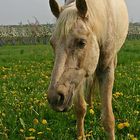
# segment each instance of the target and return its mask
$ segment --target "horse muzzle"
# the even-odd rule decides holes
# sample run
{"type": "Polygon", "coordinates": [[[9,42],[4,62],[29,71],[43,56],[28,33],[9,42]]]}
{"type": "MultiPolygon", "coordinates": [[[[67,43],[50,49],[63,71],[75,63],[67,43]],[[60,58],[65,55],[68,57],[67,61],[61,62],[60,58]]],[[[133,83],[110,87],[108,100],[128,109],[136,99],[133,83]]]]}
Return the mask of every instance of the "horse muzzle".
{"type": "Polygon", "coordinates": [[[59,85],[58,88],[49,88],[47,97],[48,99],[48,101],[53,110],[57,111],[62,112],[68,111],[71,107],[72,105],[73,89],[73,88],[68,89],[65,85],[59,85]]]}

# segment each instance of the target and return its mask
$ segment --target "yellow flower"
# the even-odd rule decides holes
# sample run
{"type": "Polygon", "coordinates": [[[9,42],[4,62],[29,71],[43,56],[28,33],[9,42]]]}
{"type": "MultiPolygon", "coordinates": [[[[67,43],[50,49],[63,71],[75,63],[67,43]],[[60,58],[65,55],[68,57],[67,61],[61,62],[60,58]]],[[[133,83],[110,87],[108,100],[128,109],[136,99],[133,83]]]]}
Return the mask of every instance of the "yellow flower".
{"type": "Polygon", "coordinates": [[[89,134],[92,134],[93,133],[92,129],[90,132],[89,130],[89,134]]]}
{"type": "Polygon", "coordinates": [[[36,134],[41,135],[43,134],[43,132],[39,132],[36,134]]]}
{"type": "Polygon", "coordinates": [[[0,114],[3,116],[1,117],[5,117],[6,116],[5,113],[0,114]]]}
{"type": "Polygon", "coordinates": [[[135,138],[130,139],[133,140],[138,140],[138,139],[134,137],[135,138]]]}
{"type": "Polygon", "coordinates": [[[35,118],[33,121],[33,124],[36,125],[39,123],[38,119],[35,118]]]}
{"type": "Polygon", "coordinates": [[[18,130],[22,133],[24,132],[24,129],[22,129],[18,130]]]}
{"type": "Polygon", "coordinates": [[[119,129],[123,129],[125,127],[129,127],[131,125],[127,122],[123,122],[125,123],[119,123],[118,126],[119,129]]]}
{"type": "Polygon", "coordinates": [[[116,98],[117,98],[124,95],[123,94],[122,92],[117,92],[112,95],[116,98]]]}
{"type": "Polygon", "coordinates": [[[51,128],[46,128],[46,130],[51,131],[51,128]]]}
{"type": "Polygon", "coordinates": [[[131,125],[127,122],[125,122],[124,125],[124,127],[129,127],[131,125]]]}
{"type": "Polygon", "coordinates": [[[43,119],[42,122],[43,125],[46,125],[47,124],[47,120],[43,119]]]}
{"type": "Polygon", "coordinates": [[[31,137],[26,137],[25,140],[35,140],[35,137],[33,136],[29,136],[31,137]]]}
{"type": "Polygon", "coordinates": [[[122,123],[118,124],[118,128],[121,129],[125,128],[124,127],[124,125],[125,124],[122,123]]]}
{"type": "Polygon", "coordinates": [[[83,138],[84,137],[80,136],[79,135],[78,140],[82,140],[83,138]]]}
{"type": "Polygon", "coordinates": [[[128,134],[128,137],[132,140],[138,140],[136,137],[135,138],[133,134],[128,134]]]}
{"type": "Polygon", "coordinates": [[[29,128],[30,133],[31,132],[34,132],[37,131],[33,128],[29,128]]]}
{"type": "Polygon", "coordinates": [[[140,112],[136,110],[135,109],[134,114],[138,115],[139,113],[140,112]]]}
{"type": "Polygon", "coordinates": [[[86,137],[91,137],[91,134],[86,134],[86,137]]]}
{"type": "Polygon", "coordinates": [[[90,114],[94,115],[94,113],[95,113],[93,109],[91,109],[89,110],[90,114]]]}
{"type": "Polygon", "coordinates": [[[136,102],[140,102],[140,99],[137,99],[136,102]]]}

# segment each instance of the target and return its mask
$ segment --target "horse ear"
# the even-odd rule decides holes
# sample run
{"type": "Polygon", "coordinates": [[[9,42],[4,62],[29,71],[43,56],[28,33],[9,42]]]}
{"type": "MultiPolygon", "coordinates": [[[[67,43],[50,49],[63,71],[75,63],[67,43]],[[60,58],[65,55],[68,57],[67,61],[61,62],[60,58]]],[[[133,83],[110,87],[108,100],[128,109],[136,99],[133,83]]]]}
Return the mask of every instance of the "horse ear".
{"type": "Polygon", "coordinates": [[[87,11],[87,5],[85,0],[76,0],[76,6],[78,10],[79,14],[82,18],[85,18],[87,11]]]}
{"type": "Polygon", "coordinates": [[[55,0],[49,0],[50,7],[53,14],[56,18],[58,18],[60,14],[60,8],[58,4],[55,0]]]}

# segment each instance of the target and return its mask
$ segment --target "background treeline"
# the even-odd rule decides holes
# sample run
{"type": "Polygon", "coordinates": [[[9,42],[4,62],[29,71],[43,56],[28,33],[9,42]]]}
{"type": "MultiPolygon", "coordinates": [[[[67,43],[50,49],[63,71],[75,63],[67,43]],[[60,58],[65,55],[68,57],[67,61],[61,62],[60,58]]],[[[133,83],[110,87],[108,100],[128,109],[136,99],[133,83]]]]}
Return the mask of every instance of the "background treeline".
{"type": "Polygon", "coordinates": [[[39,24],[39,22],[37,21],[34,23],[29,23],[26,25],[22,25],[22,23],[18,25],[6,26],[0,26],[0,46],[9,45],[18,45],[25,44],[23,45],[32,44],[47,44],[51,34],[53,28],[53,24],[39,24]]]}
{"type": "MultiPolygon", "coordinates": [[[[0,46],[9,45],[17,45],[26,44],[24,45],[33,44],[47,44],[51,35],[54,25],[52,24],[46,24],[42,25],[41,23],[40,25],[37,19],[35,23],[29,23],[26,25],[18,24],[20,25],[6,26],[0,26],[0,46]]],[[[140,23],[130,23],[129,27],[129,31],[127,39],[128,38],[130,40],[136,40],[140,39],[140,23]]]]}
{"type": "Polygon", "coordinates": [[[130,40],[139,40],[140,38],[140,23],[132,23],[130,22],[129,26],[129,30],[127,38],[130,40]]]}

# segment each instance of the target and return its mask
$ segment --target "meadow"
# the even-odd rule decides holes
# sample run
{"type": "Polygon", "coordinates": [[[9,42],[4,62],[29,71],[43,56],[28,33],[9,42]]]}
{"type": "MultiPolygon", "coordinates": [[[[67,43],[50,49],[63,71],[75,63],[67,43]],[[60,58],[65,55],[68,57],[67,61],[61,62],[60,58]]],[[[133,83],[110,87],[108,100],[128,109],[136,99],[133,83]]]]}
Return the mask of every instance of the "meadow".
{"type": "MultiPolygon", "coordinates": [[[[8,46],[0,47],[0,140],[76,140],[76,119],[73,108],[72,110],[66,113],[59,113],[52,110],[49,106],[46,98],[47,90],[49,83],[54,60],[54,56],[51,48],[48,43],[48,45],[32,45],[8,46]]],[[[115,116],[116,122],[115,128],[116,134],[116,140],[140,140],[140,41],[137,40],[133,41],[126,41],[122,49],[119,54],[118,59],[118,64],[115,75],[116,79],[115,80],[113,91],[113,108],[115,116]]],[[[100,115],[100,99],[97,94],[97,98],[93,101],[94,107],[93,109],[88,108],[85,123],[85,129],[87,140],[107,140],[106,135],[103,128],[101,124],[100,115]]]]}

